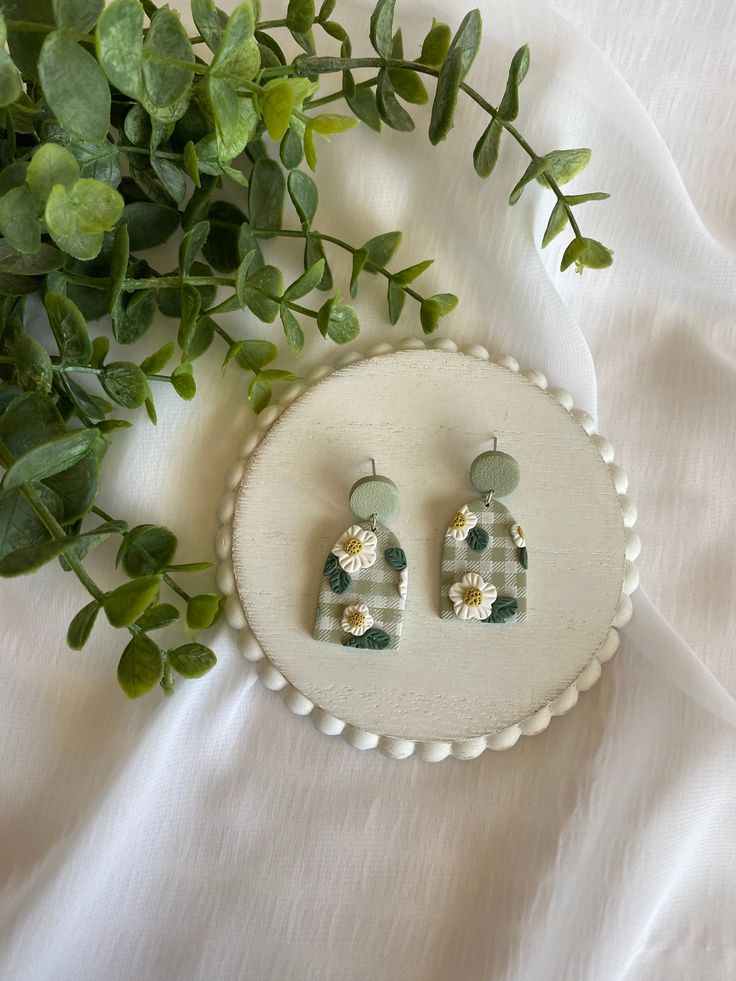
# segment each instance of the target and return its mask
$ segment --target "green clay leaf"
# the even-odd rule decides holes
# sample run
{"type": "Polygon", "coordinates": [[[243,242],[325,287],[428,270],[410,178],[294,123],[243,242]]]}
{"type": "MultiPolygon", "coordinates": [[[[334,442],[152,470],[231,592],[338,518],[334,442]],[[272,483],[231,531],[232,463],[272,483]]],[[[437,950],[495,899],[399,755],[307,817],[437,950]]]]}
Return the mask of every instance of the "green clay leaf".
{"type": "Polygon", "coordinates": [[[385,649],[389,646],[390,640],[389,635],[384,631],[378,628],[372,627],[361,636],[353,636],[346,638],[343,642],[343,646],[357,649],[376,650],[381,650],[385,649]]]}
{"type": "Polygon", "coordinates": [[[483,528],[477,525],[469,531],[467,538],[468,545],[470,549],[476,552],[482,552],[488,547],[489,541],[489,533],[483,528]]]}
{"type": "Polygon", "coordinates": [[[491,615],[482,622],[488,623],[503,623],[517,613],[518,605],[516,598],[505,596],[499,596],[493,604],[491,615]]]}
{"type": "Polygon", "coordinates": [[[524,569],[528,569],[528,551],[526,547],[521,547],[523,548],[519,548],[519,559],[520,563],[524,569]]]}
{"type": "Polygon", "coordinates": [[[328,577],[332,591],[339,595],[345,593],[349,587],[352,580],[350,575],[338,565],[338,568],[331,572],[328,577]]]}
{"type": "Polygon", "coordinates": [[[407,568],[407,562],[404,550],[399,547],[392,547],[385,550],[384,557],[389,566],[396,571],[401,571],[407,568]]]}
{"type": "Polygon", "coordinates": [[[328,556],[325,563],[323,573],[329,577],[336,573],[340,567],[337,557],[331,552],[328,556]]]}
{"type": "Polygon", "coordinates": [[[104,141],[110,125],[110,92],[107,81],[99,64],[92,55],[79,44],[63,33],[56,31],[48,35],[43,43],[38,65],[39,77],[45,98],[59,122],[67,132],[83,140],[99,143],[104,141]]]}
{"type": "Polygon", "coordinates": [[[153,688],[161,681],[164,671],[164,662],[161,650],[147,635],[143,634],[134,636],[125,648],[118,664],[117,675],[119,684],[125,694],[130,698],[138,698],[153,688]]]}

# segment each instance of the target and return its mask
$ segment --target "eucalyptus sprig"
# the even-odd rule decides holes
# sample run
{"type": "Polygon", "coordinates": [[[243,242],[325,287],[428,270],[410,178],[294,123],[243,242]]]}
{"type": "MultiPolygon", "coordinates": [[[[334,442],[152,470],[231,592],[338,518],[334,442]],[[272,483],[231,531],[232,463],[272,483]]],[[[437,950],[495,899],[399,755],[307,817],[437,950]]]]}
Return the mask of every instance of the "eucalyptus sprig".
{"type": "Polygon", "coordinates": [[[267,20],[257,0],[245,0],[228,17],[209,0],[190,0],[196,35],[190,37],[176,12],[146,0],[0,0],[0,468],[0,576],[25,574],[54,559],[77,578],[89,597],[68,628],[67,643],[76,650],[87,642],[100,612],[127,636],[117,673],[122,689],[133,698],[158,685],[169,695],[175,676],[198,677],[215,665],[215,654],[194,636],[215,624],[223,603],[216,593],[189,594],[180,579],[210,563],[174,564],[177,538],[167,527],[145,524],[130,528],[95,504],[106,449],[131,423],[115,416],[116,407],[143,411],[156,423],[155,391],[167,384],[185,401],[196,396],[194,364],[215,343],[224,345],[221,364],[246,373],[248,401],[257,413],[270,403],[274,386],[295,378],[291,370],[273,366],[279,352],[274,340],[248,336],[250,318],[280,326],[291,355],[299,357],[311,332],[340,345],[353,341],[361,330],[357,311],[335,285],[329,261],[335,250],[351,255],[351,275],[344,287],[352,301],[365,274],[384,280],[389,323],[398,323],[408,299],[417,305],[420,327],[429,335],[459,302],[450,291],[426,295],[415,285],[433,260],[393,266],[402,235],[393,229],[353,245],[316,222],[320,194],[314,179],[319,144],[358,125],[409,132],[416,126],[408,107],[430,102],[424,79],[435,80],[428,131],[432,145],[448,138],[461,92],[489,117],[473,151],[474,170],[484,179],[494,171],[503,139],[515,141],[529,162],[509,197],[512,206],[535,179],[556,198],[541,247],[569,227],[572,233],[560,267],[601,268],[611,264],[611,251],[581,232],[573,209],[606,193],[566,194],[560,189],[589,163],[587,148],[537,153],[516,127],[520,86],[530,67],[527,45],[515,53],[501,100],[493,106],[465,81],[482,40],[480,13],[472,10],[455,31],[434,20],[414,61],[405,56],[401,29],[394,26],[395,0],[379,0],[368,29],[373,54],[354,57],[352,38],[334,17],[335,1],[291,0],[267,20]],[[84,561],[90,550],[108,539],[119,539],[116,563],[126,578],[105,590],[91,578],[84,561]],[[118,351],[143,339],[157,317],[171,318],[173,338],[140,360],[122,359],[118,351]],[[302,242],[304,271],[288,283],[280,266],[278,244],[288,238],[302,242]],[[222,327],[222,314],[248,310],[238,337],[222,327]],[[158,642],[154,634],[182,622],[187,633],[176,642],[158,642]],[[179,256],[174,270],[156,268],[174,245],[179,256]],[[322,76],[339,75],[339,89],[320,94],[322,76]]]}

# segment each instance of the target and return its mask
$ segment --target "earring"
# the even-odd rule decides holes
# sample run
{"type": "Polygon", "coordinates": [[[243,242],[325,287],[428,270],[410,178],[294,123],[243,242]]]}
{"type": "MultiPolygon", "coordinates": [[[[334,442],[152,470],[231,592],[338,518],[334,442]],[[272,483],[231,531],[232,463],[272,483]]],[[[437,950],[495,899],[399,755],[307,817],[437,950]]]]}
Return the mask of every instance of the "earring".
{"type": "Polygon", "coordinates": [[[518,463],[512,456],[497,449],[498,439],[494,436],[492,449],[484,452],[474,459],[470,468],[470,481],[482,497],[462,506],[453,518],[447,530],[443,546],[440,598],[440,614],[443,619],[473,620],[488,623],[520,622],[526,618],[526,587],[528,556],[525,536],[521,527],[498,499],[512,493],[519,484],[520,470],[518,463]]]}
{"type": "Polygon", "coordinates": [[[389,478],[376,474],[375,461],[371,460],[373,474],[357,481],[350,491],[349,504],[360,523],[351,525],[339,538],[326,559],[323,571],[313,637],[319,641],[340,644],[345,647],[373,650],[398,649],[408,583],[407,559],[396,535],[380,522],[397,511],[399,497],[397,487],[389,478]]]}

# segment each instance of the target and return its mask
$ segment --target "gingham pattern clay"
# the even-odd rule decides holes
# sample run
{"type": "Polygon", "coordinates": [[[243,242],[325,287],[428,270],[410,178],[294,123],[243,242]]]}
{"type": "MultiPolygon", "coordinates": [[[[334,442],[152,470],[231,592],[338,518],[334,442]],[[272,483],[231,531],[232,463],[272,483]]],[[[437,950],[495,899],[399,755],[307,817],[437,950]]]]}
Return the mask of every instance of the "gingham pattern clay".
{"type": "Polygon", "coordinates": [[[602,665],[615,654],[619,646],[618,630],[630,621],[632,613],[631,596],[640,582],[635,562],[642,546],[635,530],[637,507],[627,495],[628,479],[621,467],[614,463],[614,451],[609,441],[596,433],[592,417],[583,410],[576,409],[571,395],[563,389],[549,386],[545,375],[533,369],[521,371],[518,362],[509,355],[493,355],[481,345],[473,344],[460,349],[452,339],[439,338],[426,343],[421,338],[411,337],[396,345],[381,343],[362,353],[349,352],[333,366],[322,366],[314,370],[305,381],[290,386],[282,395],[280,401],[264,410],[259,417],[256,430],[245,439],[238,458],[227,473],[225,492],[219,503],[217,514],[220,527],[215,540],[215,550],[218,561],[217,586],[226,597],[225,616],[230,626],[239,632],[239,646],[244,657],[255,665],[260,681],[269,689],[281,693],[285,705],[296,715],[310,716],[315,727],[326,735],[341,736],[350,745],[359,750],[377,749],[385,756],[394,759],[405,759],[416,753],[423,761],[438,762],[450,756],[460,759],[475,759],[487,749],[500,750],[512,747],[522,735],[535,735],[545,730],[554,716],[564,715],[576,705],[580,693],[591,688],[600,677],[602,665]],[[237,492],[249,458],[276,419],[308,386],[324,378],[333,371],[369,357],[376,357],[404,350],[422,350],[426,348],[464,355],[494,364],[524,378],[566,409],[588,436],[608,468],[618,497],[625,529],[625,567],[621,595],[608,633],[585,667],[565,690],[532,714],[496,732],[454,741],[417,741],[356,728],[321,708],[293,686],[265,655],[248,624],[237,593],[232,558],[232,528],[237,492]]]}
{"type": "MultiPolygon", "coordinates": [[[[516,523],[507,508],[498,500],[492,500],[486,509],[481,498],[467,504],[469,511],[477,515],[477,528],[485,530],[489,538],[488,544],[480,552],[471,548],[468,537],[459,540],[453,537],[449,528],[443,544],[440,596],[440,614],[442,619],[453,620],[455,616],[453,605],[449,597],[449,589],[467,573],[477,573],[488,583],[496,587],[498,597],[510,596],[518,601],[514,621],[519,622],[526,620],[527,574],[519,559],[519,551],[511,537],[511,528],[516,523]]],[[[488,628],[476,622],[467,626],[488,628]]]]}
{"type": "MultiPolygon", "coordinates": [[[[378,522],[375,531],[377,542],[375,563],[351,576],[349,587],[342,593],[336,595],[328,575],[322,572],[314,631],[314,638],[321,642],[343,644],[349,637],[342,625],[343,612],[349,607],[361,603],[367,606],[373,620],[372,627],[386,632],[390,641],[385,650],[394,650],[398,648],[401,633],[404,607],[404,591],[400,588],[403,580],[402,572],[391,567],[384,556],[388,549],[400,549],[400,544],[394,533],[378,522]]],[[[353,656],[371,656],[373,651],[355,650],[353,656]]],[[[364,529],[371,529],[371,522],[362,522],[357,525],[364,529]]]]}

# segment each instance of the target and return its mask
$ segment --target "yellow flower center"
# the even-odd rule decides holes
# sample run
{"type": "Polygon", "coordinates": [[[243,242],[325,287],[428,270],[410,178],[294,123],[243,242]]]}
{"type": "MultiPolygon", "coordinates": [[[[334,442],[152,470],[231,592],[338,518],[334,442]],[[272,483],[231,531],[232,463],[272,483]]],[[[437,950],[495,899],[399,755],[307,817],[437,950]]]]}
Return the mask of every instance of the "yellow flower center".
{"type": "Polygon", "coordinates": [[[343,547],[346,553],[350,556],[356,556],[363,550],[363,544],[358,538],[351,538],[346,541],[343,547]]]}
{"type": "Polygon", "coordinates": [[[461,530],[465,527],[467,522],[466,517],[462,512],[458,512],[453,519],[450,527],[454,530],[461,530]]]}
{"type": "Polygon", "coordinates": [[[477,607],[481,605],[483,600],[483,592],[477,587],[473,586],[466,589],[463,600],[466,606],[473,607],[477,607]]]}
{"type": "Polygon", "coordinates": [[[366,618],[362,612],[358,611],[354,611],[348,615],[347,622],[350,627],[359,629],[365,626],[366,618]]]}
{"type": "Polygon", "coordinates": [[[517,537],[521,539],[525,539],[525,535],[523,529],[519,524],[516,528],[516,533],[517,537]]]}

